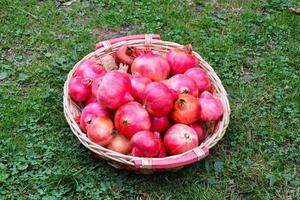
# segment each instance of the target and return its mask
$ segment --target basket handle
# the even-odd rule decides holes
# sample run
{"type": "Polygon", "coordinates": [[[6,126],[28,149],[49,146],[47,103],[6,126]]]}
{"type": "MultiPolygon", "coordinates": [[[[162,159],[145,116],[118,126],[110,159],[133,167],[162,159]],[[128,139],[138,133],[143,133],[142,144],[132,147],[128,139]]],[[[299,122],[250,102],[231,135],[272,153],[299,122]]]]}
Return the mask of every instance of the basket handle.
{"type": "Polygon", "coordinates": [[[199,147],[200,148],[196,148],[190,152],[179,157],[175,157],[157,158],[137,158],[133,160],[134,163],[136,168],[158,169],[167,168],[173,168],[182,166],[193,163],[205,157],[209,154],[209,149],[210,148],[206,147],[201,148],[199,147]]]}
{"type": "Polygon", "coordinates": [[[148,40],[155,39],[160,40],[160,35],[158,34],[139,34],[137,35],[133,35],[121,37],[112,39],[105,41],[100,42],[96,44],[96,49],[103,48],[101,47],[109,46],[115,43],[123,41],[126,41],[140,39],[150,39],[148,40]]]}

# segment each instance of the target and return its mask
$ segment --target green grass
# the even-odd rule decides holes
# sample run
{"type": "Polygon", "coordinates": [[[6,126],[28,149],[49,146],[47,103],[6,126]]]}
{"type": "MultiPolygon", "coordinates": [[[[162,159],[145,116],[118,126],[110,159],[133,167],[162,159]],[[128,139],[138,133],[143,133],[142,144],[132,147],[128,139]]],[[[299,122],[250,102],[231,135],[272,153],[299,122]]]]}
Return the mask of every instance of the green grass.
{"type": "Polygon", "coordinates": [[[176,0],[162,1],[156,0],[148,1],[110,0],[77,1],[68,6],[63,6],[57,1],[15,1],[1,0],[0,5],[0,174],[0,199],[160,199],[297,199],[300,195],[300,134],[300,16],[291,12],[289,8],[299,6],[299,2],[282,0],[230,1],[182,1],[176,0]],[[230,126],[221,142],[212,149],[209,157],[178,172],[143,176],[113,169],[105,163],[97,161],[88,150],[84,148],[72,133],[64,119],[62,103],[63,87],[68,72],[78,60],[94,49],[94,43],[118,34],[124,34],[147,33],[159,33],[163,39],[180,43],[192,43],[195,50],[214,67],[228,93],[232,111],[230,126]],[[96,30],[100,31],[101,38],[96,37],[96,30]]]}

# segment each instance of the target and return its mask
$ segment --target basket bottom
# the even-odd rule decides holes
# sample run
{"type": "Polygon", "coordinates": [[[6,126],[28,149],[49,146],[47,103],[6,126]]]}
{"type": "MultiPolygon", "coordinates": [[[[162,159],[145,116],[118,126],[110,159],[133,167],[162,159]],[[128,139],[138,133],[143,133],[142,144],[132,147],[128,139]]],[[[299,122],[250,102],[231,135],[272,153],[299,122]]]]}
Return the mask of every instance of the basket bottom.
{"type": "Polygon", "coordinates": [[[172,172],[176,172],[182,169],[183,167],[184,166],[174,168],[162,169],[139,169],[133,166],[131,166],[118,162],[110,160],[109,161],[106,159],[94,153],[95,158],[99,159],[97,160],[105,161],[111,166],[117,169],[122,170],[129,171],[127,172],[138,174],[152,174],[157,173],[172,172]]]}

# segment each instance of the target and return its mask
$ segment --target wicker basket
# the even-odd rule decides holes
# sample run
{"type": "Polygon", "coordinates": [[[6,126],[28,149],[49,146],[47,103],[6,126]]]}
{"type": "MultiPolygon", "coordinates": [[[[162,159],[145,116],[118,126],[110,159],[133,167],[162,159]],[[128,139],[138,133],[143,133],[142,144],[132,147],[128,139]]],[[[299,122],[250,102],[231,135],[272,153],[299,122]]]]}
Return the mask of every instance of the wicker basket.
{"type": "MultiPolygon", "coordinates": [[[[195,52],[193,52],[199,60],[200,66],[203,69],[207,72],[214,87],[215,94],[222,102],[224,109],[223,117],[219,120],[214,129],[213,133],[208,136],[198,147],[179,155],[171,156],[163,158],[143,158],[124,155],[108,149],[94,143],[89,140],[84,132],[82,132],[79,126],[74,119],[74,117],[80,114],[81,108],[68,96],[68,84],[81,60],[79,61],[69,73],[64,86],[64,95],[63,100],[64,108],[64,112],[66,119],[69,124],[72,131],[82,144],[97,155],[98,157],[107,161],[111,165],[117,168],[145,174],[156,172],[170,171],[174,171],[179,169],[186,165],[193,163],[205,157],[209,154],[209,149],[213,147],[223,136],[229,123],[230,111],[229,103],[227,98],[227,94],[219,78],[216,74],[211,66],[207,62],[203,60],[201,56],[195,52]]],[[[155,52],[159,52],[163,54],[176,47],[181,47],[183,46],[173,42],[161,41],[159,35],[150,34],[136,35],[123,37],[101,42],[96,45],[97,50],[85,56],[82,60],[94,57],[100,57],[106,54],[111,54],[124,44],[136,47],[150,47],[155,52]]]]}

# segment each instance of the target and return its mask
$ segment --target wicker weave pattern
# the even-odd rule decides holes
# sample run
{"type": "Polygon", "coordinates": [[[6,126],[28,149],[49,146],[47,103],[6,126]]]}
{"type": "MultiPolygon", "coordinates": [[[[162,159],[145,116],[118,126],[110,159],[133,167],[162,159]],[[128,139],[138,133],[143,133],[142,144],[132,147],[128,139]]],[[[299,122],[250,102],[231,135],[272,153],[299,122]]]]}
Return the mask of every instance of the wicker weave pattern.
{"type": "MultiPolygon", "coordinates": [[[[140,39],[127,41],[123,41],[112,44],[108,41],[104,41],[102,47],[84,57],[81,61],[79,61],[69,73],[64,86],[64,95],[63,100],[64,108],[64,112],[66,119],[69,124],[72,131],[82,144],[101,158],[108,161],[113,166],[117,168],[130,170],[131,171],[143,173],[152,173],[158,171],[172,171],[181,168],[181,166],[175,168],[155,169],[151,168],[152,158],[145,158],[141,161],[146,164],[141,168],[137,168],[134,162],[137,158],[132,156],[124,155],[105,148],[92,142],[87,138],[86,134],[82,132],[78,124],[75,122],[74,117],[80,114],[81,108],[68,96],[68,84],[78,66],[82,60],[94,57],[100,57],[104,55],[113,53],[125,43],[131,46],[138,47],[150,47],[155,52],[159,52],[163,54],[167,53],[170,49],[183,46],[176,43],[154,39],[152,39],[151,35],[146,35],[144,39],[140,39]]],[[[218,123],[213,134],[210,134],[200,146],[192,150],[179,155],[171,156],[164,158],[156,158],[156,160],[163,160],[171,158],[178,159],[192,151],[198,156],[198,160],[206,156],[200,153],[203,148],[212,148],[224,135],[229,122],[230,112],[230,108],[226,92],[219,78],[216,74],[213,69],[200,55],[195,52],[192,52],[196,55],[200,62],[200,67],[206,71],[210,77],[211,83],[214,87],[216,96],[220,99],[224,108],[224,114],[218,123]]]]}

